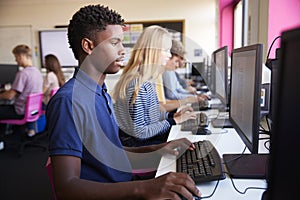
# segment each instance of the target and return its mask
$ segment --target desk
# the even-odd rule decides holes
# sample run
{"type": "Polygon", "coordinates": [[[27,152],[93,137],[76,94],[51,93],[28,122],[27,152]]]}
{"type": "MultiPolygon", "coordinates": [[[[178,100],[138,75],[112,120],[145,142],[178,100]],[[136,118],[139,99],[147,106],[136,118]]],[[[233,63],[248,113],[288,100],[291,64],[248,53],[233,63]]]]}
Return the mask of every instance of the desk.
{"type": "MultiPolygon", "coordinates": [[[[168,139],[168,141],[185,137],[189,139],[192,143],[201,140],[210,140],[214,145],[221,157],[225,153],[241,153],[245,147],[242,141],[233,128],[225,129],[218,129],[209,127],[213,133],[210,135],[192,135],[192,133],[188,131],[184,132],[180,130],[180,125],[175,125],[177,126],[172,126],[168,139]]],[[[213,196],[208,199],[213,200],[235,200],[239,199],[244,200],[261,200],[262,194],[265,191],[261,189],[252,189],[248,190],[245,194],[240,194],[235,190],[229,177],[227,175],[225,179],[220,181],[218,186],[213,196]]],[[[176,172],[176,160],[175,156],[167,155],[162,157],[157,171],[156,176],[157,177],[171,171],[176,172]]],[[[265,180],[259,179],[233,179],[235,185],[238,190],[243,192],[247,187],[253,187],[266,188],[267,184],[265,180]]],[[[213,182],[199,184],[197,186],[201,192],[203,197],[210,195],[213,191],[217,182],[218,181],[211,181],[213,182]]],[[[264,146],[264,142],[267,140],[260,140],[259,149],[259,153],[267,153],[269,152],[264,146]]],[[[214,112],[213,110],[208,112],[214,112]]],[[[250,153],[248,150],[246,152],[250,153]]]]}

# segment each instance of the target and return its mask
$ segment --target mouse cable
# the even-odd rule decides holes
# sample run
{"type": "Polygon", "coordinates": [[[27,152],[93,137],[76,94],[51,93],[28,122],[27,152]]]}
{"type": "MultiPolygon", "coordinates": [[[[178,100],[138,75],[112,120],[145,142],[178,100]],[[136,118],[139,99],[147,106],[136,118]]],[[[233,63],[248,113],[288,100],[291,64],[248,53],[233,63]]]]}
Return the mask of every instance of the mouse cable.
{"type": "Polygon", "coordinates": [[[271,135],[271,126],[269,121],[267,117],[266,118],[266,123],[268,127],[269,132],[271,135]]]}
{"type": "Polygon", "coordinates": [[[270,144],[267,146],[268,143],[270,143],[270,139],[268,139],[268,140],[264,142],[264,146],[269,152],[270,150],[270,144]]]}
{"type": "Polygon", "coordinates": [[[202,195],[200,199],[204,199],[209,198],[213,196],[217,188],[220,181],[220,177],[217,181],[217,182],[211,194],[207,196],[202,197],[202,195]]]}
{"type": "MultiPolygon", "coordinates": [[[[258,187],[249,187],[245,188],[245,190],[244,191],[240,191],[235,185],[233,179],[229,176],[232,184],[234,188],[237,192],[241,194],[245,194],[248,190],[252,189],[256,189],[265,190],[268,188],[258,187]]],[[[225,173],[229,175],[230,174],[226,172],[225,173]]]]}

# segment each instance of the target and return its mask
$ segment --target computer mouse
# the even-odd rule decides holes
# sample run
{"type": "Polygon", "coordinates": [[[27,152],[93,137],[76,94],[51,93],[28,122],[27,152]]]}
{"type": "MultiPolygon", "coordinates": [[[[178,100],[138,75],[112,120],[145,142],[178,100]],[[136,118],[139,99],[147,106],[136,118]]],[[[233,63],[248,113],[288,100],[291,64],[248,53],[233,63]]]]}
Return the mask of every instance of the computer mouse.
{"type": "MultiPolygon", "coordinates": [[[[194,195],[194,200],[201,200],[203,198],[195,196],[194,195]]],[[[184,196],[183,198],[180,194],[181,200],[187,200],[184,196]]]]}
{"type": "Polygon", "coordinates": [[[196,127],[192,129],[192,133],[195,135],[210,135],[212,132],[209,130],[203,127],[196,127]]]}

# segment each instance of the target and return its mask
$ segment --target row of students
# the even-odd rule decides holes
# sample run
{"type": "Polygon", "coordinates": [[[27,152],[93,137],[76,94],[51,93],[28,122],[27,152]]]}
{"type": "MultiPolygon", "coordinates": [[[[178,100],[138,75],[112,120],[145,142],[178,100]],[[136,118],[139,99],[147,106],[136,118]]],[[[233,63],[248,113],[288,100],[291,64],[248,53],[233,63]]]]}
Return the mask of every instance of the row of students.
{"type": "Polygon", "coordinates": [[[166,142],[171,126],[180,123],[189,119],[194,119],[195,115],[192,111],[191,107],[187,107],[180,111],[175,113],[170,112],[166,112],[160,109],[160,106],[156,91],[155,79],[165,71],[165,67],[171,56],[170,50],[171,48],[171,35],[167,30],[159,26],[150,26],[143,31],[133,48],[130,58],[127,64],[124,68],[121,76],[114,89],[113,97],[115,101],[115,108],[120,130],[120,135],[124,146],[141,146],[166,142]]]}
{"type": "Polygon", "coordinates": [[[204,94],[197,95],[194,87],[186,85],[186,89],[182,87],[179,81],[175,71],[181,64],[185,53],[182,43],[175,40],[170,40],[170,33],[165,29],[159,26],[149,26],[143,31],[132,50],[130,58],[127,64],[123,69],[121,76],[114,89],[113,98],[118,122],[120,130],[120,137],[123,145],[128,146],[141,146],[166,142],[171,126],[178,124],[190,119],[195,119],[196,116],[192,108],[187,106],[176,112],[179,107],[191,103],[208,100],[208,97],[204,94]],[[168,109],[170,104],[173,105],[172,110],[168,109]],[[158,81],[162,76],[162,83],[158,81]],[[172,102],[177,101],[177,103],[172,102]]]}
{"type": "MultiPolygon", "coordinates": [[[[37,67],[33,66],[32,59],[32,51],[30,47],[26,45],[22,44],[16,46],[12,51],[15,57],[18,66],[24,68],[18,72],[12,85],[11,89],[0,93],[0,101],[6,102],[0,105],[0,119],[20,119],[24,117],[26,102],[28,95],[35,93],[43,93],[43,103],[46,105],[50,97],[50,91],[56,87],[60,87],[64,83],[64,79],[59,62],[56,56],[52,55],[47,55],[45,58],[45,66],[48,71],[44,80],[40,71],[37,67]]],[[[26,125],[26,130],[27,136],[32,137],[36,134],[34,122],[28,122],[26,125]]]]}

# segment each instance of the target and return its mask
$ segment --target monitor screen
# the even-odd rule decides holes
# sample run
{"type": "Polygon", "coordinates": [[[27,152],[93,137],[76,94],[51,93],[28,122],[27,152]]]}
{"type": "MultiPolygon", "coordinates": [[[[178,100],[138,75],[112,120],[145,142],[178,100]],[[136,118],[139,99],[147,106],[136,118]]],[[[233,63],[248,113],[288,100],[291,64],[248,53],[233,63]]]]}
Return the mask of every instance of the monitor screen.
{"type": "Polygon", "coordinates": [[[78,63],[74,56],[72,51],[69,47],[67,35],[67,29],[60,29],[56,30],[51,30],[39,31],[40,52],[41,62],[41,66],[44,67],[44,59],[47,54],[54,54],[58,59],[59,60],[62,67],[75,67],[79,64],[78,63]]]}
{"type": "Polygon", "coordinates": [[[262,44],[255,44],[252,45],[232,50],[231,61],[231,89],[230,108],[229,115],[233,126],[251,153],[258,154],[259,127],[260,121],[260,104],[261,90],[262,68],[262,44]]]}
{"type": "Polygon", "coordinates": [[[211,61],[209,65],[207,65],[207,70],[206,83],[208,87],[208,88],[212,95],[214,95],[215,94],[216,86],[215,74],[216,72],[215,60],[213,59],[215,59],[213,55],[211,57],[211,61]]]}
{"type": "Polygon", "coordinates": [[[215,65],[215,91],[215,96],[220,99],[223,105],[228,106],[229,102],[229,88],[228,67],[229,69],[228,62],[228,48],[229,47],[225,46],[214,51],[213,54],[215,65]]]}
{"type": "Polygon", "coordinates": [[[12,84],[18,71],[19,71],[19,67],[18,65],[10,64],[0,64],[0,86],[2,87],[6,84],[12,84]]]}
{"type": "Polygon", "coordinates": [[[234,178],[243,178],[262,179],[266,178],[266,166],[268,158],[268,154],[258,154],[259,138],[261,92],[262,68],[262,44],[252,44],[254,45],[247,46],[232,50],[231,59],[231,90],[229,118],[233,127],[243,142],[250,152],[250,154],[243,152],[236,154],[223,154],[223,160],[230,176],[234,178]]]}
{"type": "Polygon", "coordinates": [[[270,161],[268,177],[268,188],[264,200],[297,199],[299,195],[299,186],[293,182],[299,180],[300,176],[300,166],[298,159],[300,152],[299,143],[300,139],[299,130],[299,119],[297,115],[300,110],[300,96],[296,89],[300,87],[300,81],[299,77],[300,71],[300,58],[299,54],[300,50],[300,27],[297,29],[290,30],[282,33],[280,51],[280,55],[278,71],[279,82],[275,98],[276,98],[275,104],[271,106],[275,106],[273,114],[274,123],[272,123],[272,128],[270,150],[270,161]]]}
{"type": "Polygon", "coordinates": [[[193,62],[192,65],[192,76],[200,76],[204,78],[204,77],[206,73],[206,69],[204,63],[205,62],[193,62]]]}

